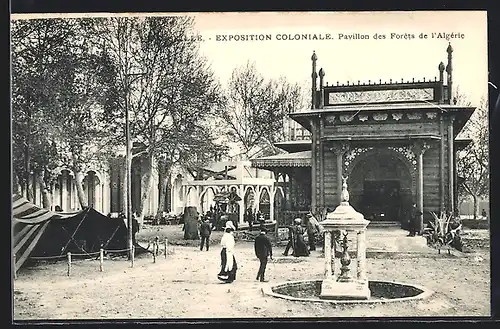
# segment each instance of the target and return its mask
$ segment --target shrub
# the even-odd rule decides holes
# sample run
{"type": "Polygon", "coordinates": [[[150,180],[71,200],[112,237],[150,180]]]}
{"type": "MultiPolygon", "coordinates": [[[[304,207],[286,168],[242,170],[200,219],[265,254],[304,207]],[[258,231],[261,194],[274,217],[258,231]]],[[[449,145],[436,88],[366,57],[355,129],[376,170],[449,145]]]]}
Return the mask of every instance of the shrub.
{"type": "Polygon", "coordinates": [[[460,251],[462,251],[463,244],[462,243],[460,234],[462,227],[462,225],[459,220],[455,219],[453,215],[448,215],[442,212],[438,216],[435,212],[430,212],[433,218],[429,222],[429,227],[425,233],[428,245],[439,249],[448,246],[452,247],[460,251]]]}

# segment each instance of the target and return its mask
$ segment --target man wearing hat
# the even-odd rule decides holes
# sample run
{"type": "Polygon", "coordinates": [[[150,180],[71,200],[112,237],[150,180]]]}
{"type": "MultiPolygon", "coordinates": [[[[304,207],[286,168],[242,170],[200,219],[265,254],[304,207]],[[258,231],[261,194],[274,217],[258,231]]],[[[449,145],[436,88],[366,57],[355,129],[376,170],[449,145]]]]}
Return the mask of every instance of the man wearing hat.
{"type": "Polygon", "coordinates": [[[306,230],[308,238],[309,250],[309,251],[313,251],[316,250],[316,243],[315,239],[316,227],[313,221],[314,221],[312,213],[308,213],[306,218],[306,230]]]}
{"type": "MultiPolygon", "coordinates": [[[[295,238],[296,232],[294,223],[293,222],[292,224],[288,226],[288,242],[283,253],[284,256],[288,256],[288,253],[290,249],[295,250],[295,238]]],[[[300,218],[296,218],[294,221],[298,220],[299,224],[301,222],[300,218]]]]}
{"type": "Polygon", "coordinates": [[[261,225],[260,234],[256,238],[254,243],[255,253],[260,262],[260,264],[256,280],[260,280],[260,282],[266,282],[265,278],[265,272],[268,260],[268,256],[272,261],[272,246],[270,241],[267,235],[266,236],[267,231],[265,227],[261,225]]]}

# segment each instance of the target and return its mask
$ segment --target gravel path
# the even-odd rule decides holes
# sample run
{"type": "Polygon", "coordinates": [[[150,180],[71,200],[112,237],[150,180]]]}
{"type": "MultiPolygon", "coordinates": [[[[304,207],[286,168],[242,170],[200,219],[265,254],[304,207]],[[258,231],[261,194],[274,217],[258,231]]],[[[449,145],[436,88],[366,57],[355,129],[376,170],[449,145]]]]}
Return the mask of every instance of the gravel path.
{"type": "MultiPolygon", "coordinates": [[[[237,281],[231,284],[220,283],[215,276],[219,269],[219,249],[216,245],[209,251],[200,251],[196,247],[176,246],[174,253],[165,258],[161,255],[154,264],[150,254],[137,258],[133,269],[126,260],[105,260],[103,272],[99,272],[99,261],[89,260],[75,263],[71,277],[66,276],[66,265],[63,261],[55,264],[40,264],[35,267],[22,270],[14,282],[14,319],[130,319],[163,318],[285,317],[338,317],[361,316],[488,316],[490,312],[490,289],[489,250],[461,257],[432,253],[423,254],[419,257],[394,257],[392,253],[380,254],[375,258],[368,258],[368,279],[405,282],[422,285],[436,292],[429,300],[382,305],[368,305],[348,306],[295,302],[264,296],[261,291],[262,283],[254,281],[259,262],[253,256],[253,244],[240,241],[237,245],[237,259],[239,266],[237,281]]],[[[316,250],[309,258],[277,257],[276,262],[268,265],[267,277],[271,283],[292,280],[321,278],[323,263],[320,252],[316,250]]],[[[278,256],[283,248],[274,251],[278,256]]]]}

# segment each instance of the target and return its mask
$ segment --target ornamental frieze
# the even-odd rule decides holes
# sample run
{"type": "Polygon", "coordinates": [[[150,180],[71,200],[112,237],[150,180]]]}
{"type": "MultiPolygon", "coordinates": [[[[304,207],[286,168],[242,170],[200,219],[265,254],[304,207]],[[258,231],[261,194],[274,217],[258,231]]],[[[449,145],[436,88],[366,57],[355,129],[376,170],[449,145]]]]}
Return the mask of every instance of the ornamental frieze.
{"type": "Polygon", "coordinates": [[[397,147],[389,147],[387,148],[394,151],[404,156],[412,166],[415,171],[416,169],[417,163],[415,154],[414,153],[411,148],[412,147],[406,146],[401,146],[397,147]]]}
{"type": "Polygon", "coordinates": [[[353,149],[352,149],[346,153],[344,157],[343,170],[344,173],[347,173],[347,170],[354,159],[360,155],[374,148],[372,147],[357,147],[353,149]]]}
{"type": "Polygon", "coordinates": [[[403,115],[402,113],[392,113],[392,118],[397,121],[400,121],[398,120],[402,119],[403,115]]]}
{"type": "Polygon", "coordinates": [[[373,115],[373,119],[377,121],[381,121],[386,120],[388,116],[387,113],[374,113],[373,115]]]}
{"type": "Polygon", "coordinates": [[[435,112],[427,112],[426,114],[427,118],[431,119],[435,119],[437,117],[437,113],[435,112]]]}
{"type": "Polygon", "coordinates": [[[364,114],[359,114],[358,117],[359,121],[363,122],[368,120],[368,115],[364,114]]]}
{"type": "Polygon", "coordinates": [[[420,113],[408,113],[407,115],[408,119],[413,120],[417,120],[422,118],[422,114],[420,113]]]}
{"type": "Polygon", "coordinates": [[[353,120],[354,119],[354,115],[350,114],[345,114],[347,115],[340,115],[340,117],[339,117],[342,122],[349,122],[353,120]]]}
{"type": "Polygon", "coordinates": [[[327,115],[325,118],[325,123],[328,125],[333,125],[335,122],[335,115],[327,115]]]}

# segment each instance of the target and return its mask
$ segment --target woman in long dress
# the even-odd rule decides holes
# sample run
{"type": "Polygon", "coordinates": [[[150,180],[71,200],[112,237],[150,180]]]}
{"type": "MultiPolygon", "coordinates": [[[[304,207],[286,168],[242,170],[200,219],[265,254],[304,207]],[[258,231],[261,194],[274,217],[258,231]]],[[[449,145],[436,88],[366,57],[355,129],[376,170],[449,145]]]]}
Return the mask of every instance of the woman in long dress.
{"type": "Polygon", "coordinates": [[[310,253],[308,248],[304,240],[304,230],[301,225],[301,220],[302,219],[298,218],[294,220],[296,224],[295,227],[295,242],[293,256],[297,257],[304,256],[309,256],[310,253]]]}
{"type": "Polygon", "coordinates": [[[235,242],[233,234],[235,230],[234,224],[230,221],[227,221],[225,227],[225,232],[221,240],[221,269],[218,275],[218,279],[226,283],[231,283],[236,279],[237,265],[234,253],[235,242]]]}

